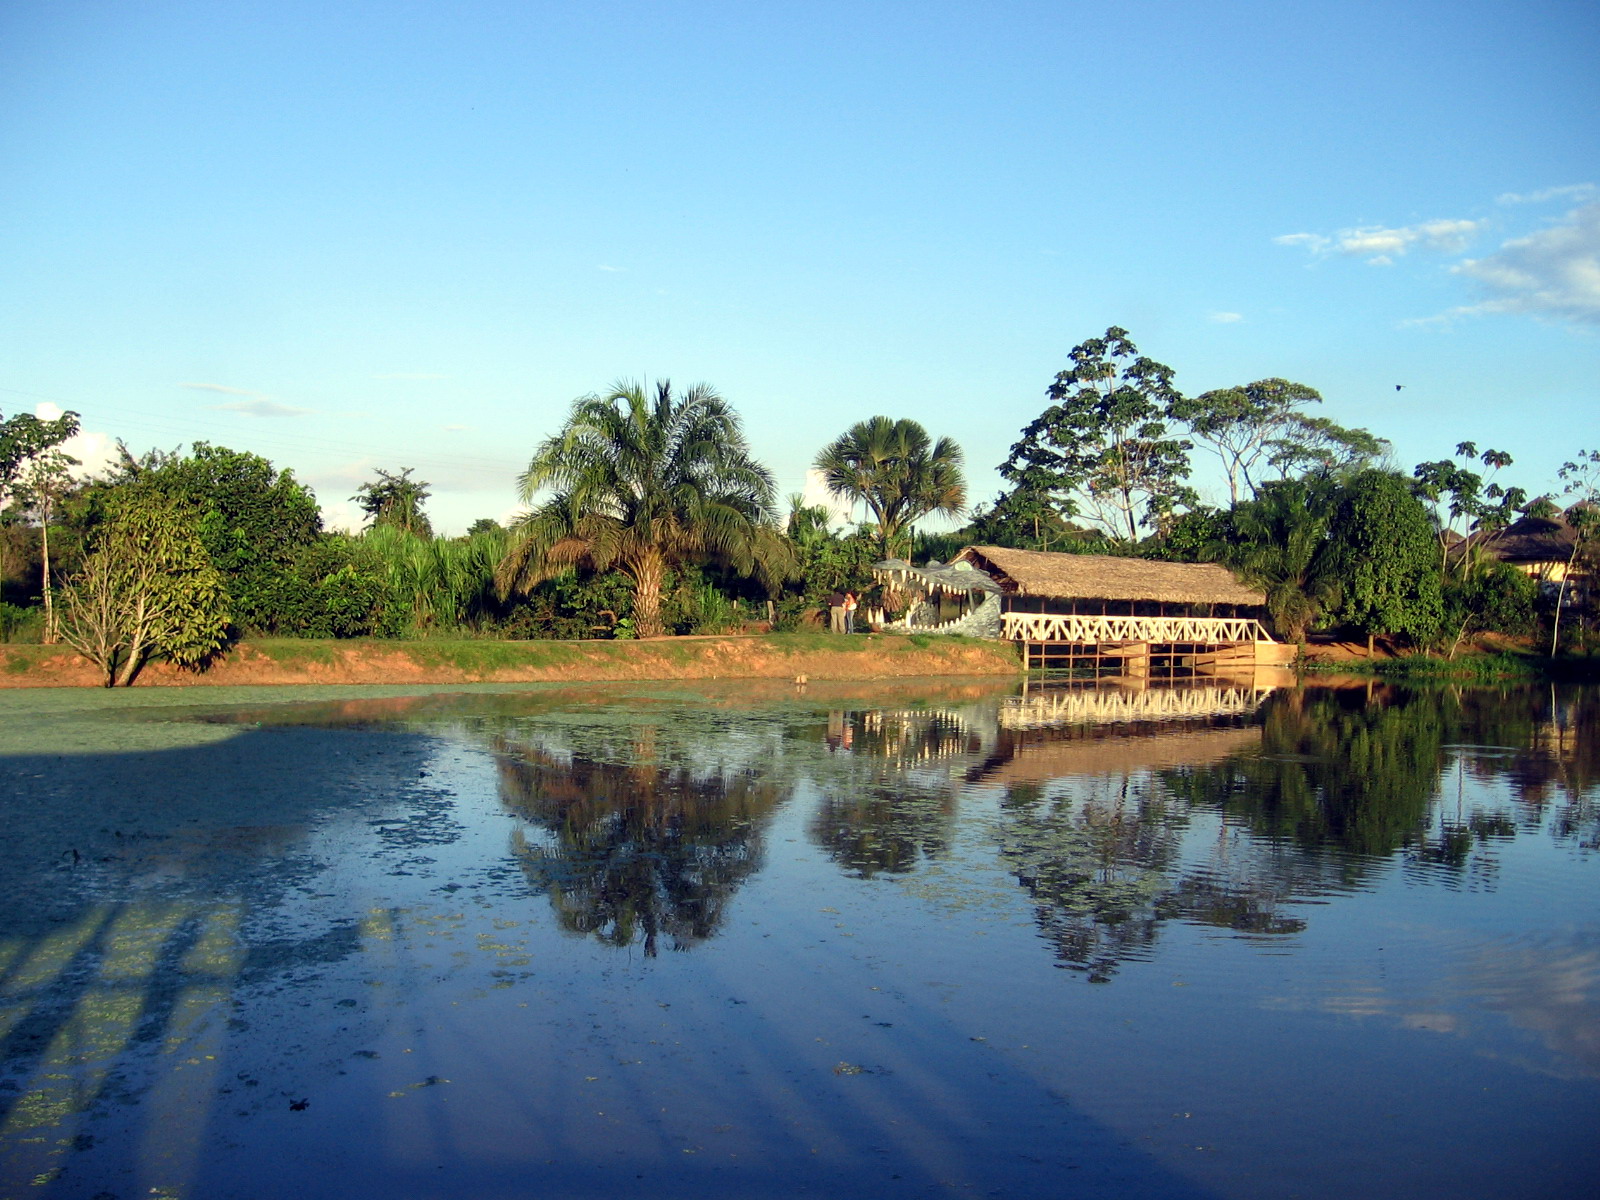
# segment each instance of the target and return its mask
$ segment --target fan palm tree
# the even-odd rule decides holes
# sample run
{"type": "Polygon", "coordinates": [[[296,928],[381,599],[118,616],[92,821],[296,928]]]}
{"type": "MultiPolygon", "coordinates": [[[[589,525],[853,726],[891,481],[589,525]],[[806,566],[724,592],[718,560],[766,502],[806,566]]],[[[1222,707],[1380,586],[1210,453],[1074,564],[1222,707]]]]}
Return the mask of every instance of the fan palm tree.
{"type": "Polygon", "coordinates": [[[661,593],[668,570],[691,562],[712,560],[775,587],[789,570],[790,552],[776,524],[772,475],[751,456],[737,415],[713,389],[700,384],[677,396],[665,380],[651,391],[642,383],[622,381],[607,394],[578,398],[562,431],[541,443],[519,481],[520,497],[528,505],[546,488],[554,495],[516,521],[497,573],[503,592],[522,591],[543,580],[581,566],[622,571],[634,584],[634,623],[640,637],[662,635],[661,593]]]}
{"type": "Polygon", "coordinates": [[[1335,601],[1339,592],[1326,548],[1332,512],[1328,489],[1297,480],[1263,484],[1255,500],[1238,506],[1231,515],[1235,533],[1223,558],[1243,579],[1265,591],[1268,612],[1279,632],[1290,641],[1303,644],[1307,631],[1335,601]]]}
{"type": "Polygon", "coordinates": [[[888,558],[902,536],[918,518],[934,513],[960,514],[966,499],[962,450],[951,438],[941,438],[934,444],[920,422],[876,416],[855,425],[819,453],[814,464],[832,495],[866,504],[877,524],[883,557],[888,558]]]}

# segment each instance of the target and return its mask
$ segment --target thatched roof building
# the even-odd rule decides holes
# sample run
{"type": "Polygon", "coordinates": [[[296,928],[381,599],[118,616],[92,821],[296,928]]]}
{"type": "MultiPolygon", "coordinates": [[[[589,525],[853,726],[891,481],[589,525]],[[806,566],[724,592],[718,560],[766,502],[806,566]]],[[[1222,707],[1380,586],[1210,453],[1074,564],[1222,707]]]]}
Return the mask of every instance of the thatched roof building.
{"type": "Polygon", "coordinates": [[[1566,513],[1556,513],[1549,517],[1525,515],[1494,535],[1473,534],[1467,541],[1474,544],[1482,543],[1490,554],[1501,561],[1516,565],[1566,564],[1571,557],[1577,534],[1566,513]]]}
{"type": "Polygon", "coordinates": [[[1191,605],[1221,604],[1245,607],[1264,606],[1265,593],[1241,584],[1226,568],[1213,564],[1184,564],[1108,556],[1055,553],[973,545],[962,550],[954,562],[967,561],[997,581],[1005,595],[1053,600],[1084,600],[1191,605]]]}

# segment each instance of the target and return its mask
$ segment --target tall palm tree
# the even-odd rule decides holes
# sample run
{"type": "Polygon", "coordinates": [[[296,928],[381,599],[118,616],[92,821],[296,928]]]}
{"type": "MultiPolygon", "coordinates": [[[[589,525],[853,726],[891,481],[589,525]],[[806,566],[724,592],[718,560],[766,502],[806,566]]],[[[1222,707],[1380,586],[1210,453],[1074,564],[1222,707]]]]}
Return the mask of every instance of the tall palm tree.
{"type": "Polygon", "coordinates": [[[902,536],[918,518],[934,513],[959,514],[965,505],[966,489],[962,472],[963,452],[951,438],[941,438],[934,444],[920,422],[876,416],[855,425],[819,453],[814,464],[833,495],[867,505],[878,527],[883,557],[888,558],[902,536]]]}
{"type": "Polygon", "coordinates": [[[1255,500],[1239,505],[1232,513],[1234,533],[1222,559],[1247,581],[1265,591],[1267,609],[1280,634],[1297,644],[1304,643],[1307,631],[1336,600],[1338,589],[1327,547],[1333,506],[1328,485],[1289,479],[1262,485],[1255,500]]]}
{"type": "Polygon", "coordinates": [[[661,594],[667,570],[689,562],[714,560],[775,587],[789,569],[789,549],[776,525],[774,478],[751,455],[737,415],[713,389],[700,384],[677,396],[667,381],[656,384],[653,393],[642,383],[621,381],[607,394],[576,399],[563,431],[541,443],[519,481],[520,498],[529,505],[544,488],[554,495],[513,523],[507,550],[496,574],[504,592],[521,590],[578,566],[619,570],[634,583],[634,625],[641,638],[662,635],[661,594]]]}

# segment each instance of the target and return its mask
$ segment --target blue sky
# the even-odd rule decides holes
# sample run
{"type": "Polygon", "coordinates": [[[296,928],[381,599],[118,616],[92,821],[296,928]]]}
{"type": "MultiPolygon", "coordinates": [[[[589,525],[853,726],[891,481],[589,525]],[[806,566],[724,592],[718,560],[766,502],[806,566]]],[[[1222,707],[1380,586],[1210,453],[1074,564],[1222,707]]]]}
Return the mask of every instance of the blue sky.
{"type": "Polygon", "coordinates": [[[1076,343],[1119,323],[1190,392],[1277,375],[1321,389],[1325,415],[1391,439],[1401,466],[1444,456],[1463,438],[1513,453],[1507,481],[1545,490],[1562,460],[1600,444],[1600,18],[1593,3],[805,3],[71,3],[7,0],[0,7],[0,412],[58,404],[139,450],[201,439],[261,453],[314,487],[332,517],[373,469],[410,467],[433,484],[435,522],[448,532],[515,507],[514,477],[578,395],[628,376],[712,383],[733,403],[785,493],[798,491],[815,451],[864,416],[912,417],[965,446],[973,499],[993,496],[998,465],[1076,343]]]}

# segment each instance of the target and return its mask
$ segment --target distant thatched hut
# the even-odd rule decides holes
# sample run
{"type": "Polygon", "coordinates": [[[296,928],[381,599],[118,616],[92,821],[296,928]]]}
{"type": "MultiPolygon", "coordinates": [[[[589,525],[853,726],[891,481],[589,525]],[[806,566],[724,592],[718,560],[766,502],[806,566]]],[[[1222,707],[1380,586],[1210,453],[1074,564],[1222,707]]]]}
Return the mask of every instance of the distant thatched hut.
{"type": "Polygon", "coordinates": [[[1266,601],[1264,593],[1241,584],[1226,568],[1212,564],[1185,564],[1096,555],[1076,555],[973,545],[961,551],[953,562],[969,562],[999,584],[1004,612],[1131,616],[1258,616],[1266,601]]]}

